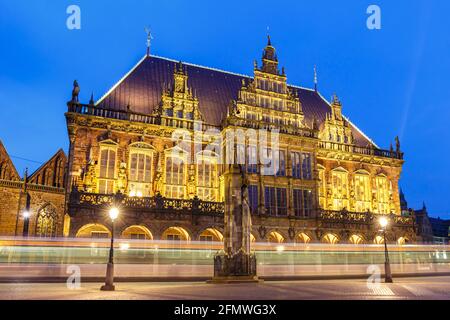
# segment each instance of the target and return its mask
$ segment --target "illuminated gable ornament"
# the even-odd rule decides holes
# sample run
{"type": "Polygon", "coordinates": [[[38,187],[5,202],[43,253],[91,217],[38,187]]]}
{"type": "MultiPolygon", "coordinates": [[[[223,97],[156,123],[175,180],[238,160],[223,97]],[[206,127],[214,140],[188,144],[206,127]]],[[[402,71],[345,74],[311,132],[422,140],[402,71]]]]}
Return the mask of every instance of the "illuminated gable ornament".
{"type": "Polygon", "coordinates": [[[348,121],[343,117],[342,112],[342,105],[337,95],[335,93],[332,97],[330,105],[331,113],[327,113],[325,121],[322,129],[319,134],[319,138],[324,141],[346,144],[354,144],[354,138],[352,130],[350,125],[348,121]]]}
{"type": "Polygon", "coordinates": [[[164,116],[166,117],[181,118],[188,120],[202,120],[202,116],[198,107],[199,101],[195,93],[188,85],[188,75],[186,67],[181,61],[174,65],[173,80],[173,84],[170,86],[166,86],[162,94],[161,104],[158,109],[155,110],[155,114],[164,116]]]}

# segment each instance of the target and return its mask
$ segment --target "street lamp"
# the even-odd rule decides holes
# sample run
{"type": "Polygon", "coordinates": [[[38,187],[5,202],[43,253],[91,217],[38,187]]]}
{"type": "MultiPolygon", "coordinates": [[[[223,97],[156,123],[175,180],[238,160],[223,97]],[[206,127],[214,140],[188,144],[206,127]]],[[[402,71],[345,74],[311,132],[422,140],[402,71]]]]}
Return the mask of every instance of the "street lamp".
{"type": "Polygon", "coordinates": [[[24,220],[23,231],[23,237],[28,237],[29,229],[29,221],[31,214],[29,210],[27,209],[23,211],[22,215],[24,220]]]}
{"type": "Polygon", "coordinates": [[[385,282],[388,283],[393,283],[390,265],[388,250],[387,246],[386,233],[386,229],[388,225],[389,221],[386,217],[382,217],[379,219],[379,223],[382,228],[384,241],[385,251],[385,282]]]}
{"type": "Polygon", "coordinates": [[[31,206],[31,198],[29,193],[27,191],[26,194],[26,203],[25,208],[22,214],[23,216],[24,221],[23,228],[23,237],[28,237],[29,231],[29,222],[31,214],[30,208],[31,206]]]}
{"type": "Polygon", "coordinates": [[[106,276],[105,283],[101,288],[102,291],[113,291],[115,290],[114,281],[114,222],[117,218],[119,215],[119,209],[115,207],[114,207],[109,210],[109,216],[112,222],[111,238],[111,242],[109,256],[109,260],[107,266],[106,276]]]}

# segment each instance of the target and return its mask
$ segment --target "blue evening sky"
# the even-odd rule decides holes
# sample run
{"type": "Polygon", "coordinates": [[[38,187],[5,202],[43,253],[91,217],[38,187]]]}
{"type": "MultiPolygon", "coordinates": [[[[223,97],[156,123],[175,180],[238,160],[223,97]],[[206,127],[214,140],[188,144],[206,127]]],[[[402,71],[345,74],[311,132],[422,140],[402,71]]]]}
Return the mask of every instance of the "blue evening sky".
{"type": "Polygon", "coordinates": [[[319,76],[319,89],[326,98],[336,92],[342,100],[345,114],[381,147],[387,148],[399,134],[406,159],[400,183],[412,208],[419,208],[424,200],[432,216],[450,217],[450,175],[448,164],[450,156],[450,132],[448,128],[450,117],[449,91],[450,63],[450,21],[448,17],[450,2],[442,0],[379,0],[335,1],[331,0],[261,1],[204,1],[70,0],[0,0],[0,136],[21,174],[27,166],[33,171],[62,147],[67,152],[68,142],[64,114],[74,78],[80,82],[82,101],[87,102],[92,90],[97,100],[145,54],[145,26],[150,26],[154,36],[152,53],[175,59],[245,74],[252,74],[253,59],[260,59],[268,27],[281,64],[285,66],[289,83],[309,87],[313,86],[313,65],[317,65],[319,76]],[[366,9],[371,4],[378,4],[382,11],[382,30],[371,31],[366,28],[366,9]],[[81,30],[68,30],[66,26],[66,8],[73,3],[81,7],[81,30]]]}

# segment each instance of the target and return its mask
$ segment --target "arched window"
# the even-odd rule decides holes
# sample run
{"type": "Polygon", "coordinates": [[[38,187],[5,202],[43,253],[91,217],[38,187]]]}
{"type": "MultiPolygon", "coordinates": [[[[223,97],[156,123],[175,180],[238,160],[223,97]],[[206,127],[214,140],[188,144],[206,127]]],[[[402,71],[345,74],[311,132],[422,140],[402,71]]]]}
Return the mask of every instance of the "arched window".
{"type": "Polygon", "coordinates": [[[380,175],[376,177],[376,193],[378,205],[378,213],[385,214],[386,214],[390,213],[389,198],[389,187],[388,180],[385,175],[380,175]]]}
{"type": "Polygon", "coordinates": [[[269,243],[283,243],[285,240],[283,236],[279,233],[275,231],[272,232],[271,231],[267,238],[269,243]]]}
{"type": "Polygon", "coordinates": [[[132,197],[136,196],[140,197],[144,196],[150,196],[152,176],[153,150],[150,145],[139,143],[130,146],[129,165],[128,187],[129,195],[132,197]]]}
{"type": "Polygon", "coordinates": [[[348,209],[348,174],[343,168],[331,171],[332,179],[333,203],[333,210],[337,210],[348,209]]]}
{"type": "Polygon", "coordinates": [[[296,243],[302,243],[307,244],[311,242],[311,238],[306,234],[305,233],[302,233],[298,234],[295,240],[296,243]]]}
{"type": "Polygon", "coordinates": [[[339,240],[336,235],[329,233],[330,234],[326,234],[322,239],[323,244],[324,243],[332,244],[336,244],[340,241],[339,240]]]}
{"type": "Polygon", "coordinates": [[[39,237],[55,237],[56,235],[57,216],[56,209],[51,205],[49,204],[44,207],[40,209],[37,216],[35,236],[39,237]]]}
{"type": "Polygon", "coordinates": [[[362,244],[364,243],[364,239],[359,235],[353,235],[349,238],[349,242],[352,244],[362,244]]]}
{"type": "Polygon", "coordinates": [[[163,232],[162,236],[162,240],[177,241],[190,241],[191,238],[189,234],[184,228],[180,227],[170,227],[163,232]]]}
{"type": "Polygon", "coordinates": [[[214,202],[218,200],[218,177],[217,160],[213,157],[203,156],[199,156],[197,162],[197,194],[200,199],[206,201],[214,201],[214,202]]]}
{"type": "Polygon", "coordinates": [[[380,244],[384,244],[384,238],[382,236],[378,235],[374,238],[374,243],[379,245],[380,244]]]}
{"type": "Polygon", "coordinates": [[[354,180],[355,196],[355,208],[357,212],[366,212],[371,210],[371,198],[370,177],[366,172],[360,171],[355,174],[354,180]]]}
{"type": "Polygon", "coordinates": [[[109,194],[114,193],[115,189],[116,168],[116,164],[117,144],[108,141],[100,145],[100,152],[99,171],[98,188],[98,192],[102,194],[109,194]]]}
{"type": "Polygon", "coordinates": [[[166,172],[165,177],[165,196],[168,198],[181,199],[185,197],[185,178],[186,172],[184,159],[179,157],[170,155],[166,155],[165,168],[166,172]]]}

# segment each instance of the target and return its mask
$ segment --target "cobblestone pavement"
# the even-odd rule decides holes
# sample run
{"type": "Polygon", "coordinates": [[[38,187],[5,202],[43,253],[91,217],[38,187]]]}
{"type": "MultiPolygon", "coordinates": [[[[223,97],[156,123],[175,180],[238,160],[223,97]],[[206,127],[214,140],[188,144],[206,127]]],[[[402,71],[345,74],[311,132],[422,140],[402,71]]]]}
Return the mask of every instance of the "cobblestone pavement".
{"type": "Polygon", "coordinates": [[[103,292],[99,290],[101,283],[82,283],[80,289],[73,290],[67,288],[66,284],[61,283],[55,284],[0,284],[0,299],[4,300],[61,299],[87,300],[96,299],[120,300],[127,299],[152,300],[168,299],[193,300],[202,299],[225,300],[231,299],[244,300],[289,300],[312,299],[365,299],[441,299],[450,300],[450,277],[429,277],[425,278],[410,278],[394,279],[395,283],[391,284],[382,283],[378,286],[368,286],[365,280],[338,280],[271,282],[256,284],[208,284],[200,282],[184,283],[117,283],[115,292],[103,292]]]}

